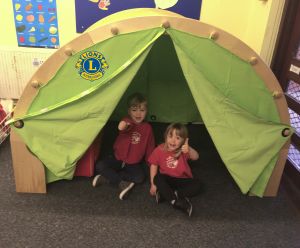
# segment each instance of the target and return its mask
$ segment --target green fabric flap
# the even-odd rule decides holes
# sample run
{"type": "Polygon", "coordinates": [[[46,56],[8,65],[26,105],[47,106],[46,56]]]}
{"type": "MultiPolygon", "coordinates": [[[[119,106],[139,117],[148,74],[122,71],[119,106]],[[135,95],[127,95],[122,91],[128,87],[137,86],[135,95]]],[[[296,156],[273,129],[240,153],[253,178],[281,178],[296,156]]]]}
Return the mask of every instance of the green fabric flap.
{"type": "Polygon", "coordinates": [[[263,196],[268,183],[273,171],[274,167],[276,164],[278,158],[277,154],[276,154],[269,163],[264,170],[260,175],[256,182],[254,183],[250,190],[250,192],[256,195],[261,197],[263,196]]]}
{"type": "Polygon", "coordinates": [[[85,151],[105,124],[136,72],[145,58],[150,49],[149,47],[126,71],[120,74],[109,84],[102,87],[95,92],[86,97],[44,114],[25,120],[23,129],[14,129],[25,141],[29,148],[43,163],[51,173],[47,172],[47,183],[60,179],[72,179],[75,169],[75,164],[85,151]]]}
{"type": "Polygon", "coordinates": [[[95,89],[115,77],[120,71],[125,69],[136,57],[159,37],[163,34],[164,29],[159,27],[157,28],[126,34],[121,34],[112,38],[103,41],[81,51],[70,57],[62,66],[51,80],[40,89],[38,94],[32,103],[28,111],[28,114],[34,113],[46,108],[47,109],[51,106],[59,104],[63,105],[75,97],[79,98],[86,94],[91,90],[95,89]],[[97,80],[93,81],[86,80],[80,76],[79,71],[75,66],[82,54],[89,51],[97,51],[103,54],[108,65],[108,69],[104,69],[104,75],[97,80]]]}
{"type": "MultiPolygon", "coordinates": [[[[244,109],[256,116],[270,121],[279,122],[279,116],[272,95],[266,87],[263,81],[256,73],[248,62],[244,61],[229,51],[221,47],[212,40],[207,38],[203,38],[171,29],[168,32],[176,46],[181,48],[185,54],[183,56],[188,58],[191,65],[195,65],[198,71],[202,73],[206,80],[210,82],[225,96],[244,109]]],[[[186,77],[187,71],[184,72],[186,77]]]]}
{"type": "MultiPolygon", "coordinates": [[[[38,96],[33,103],[27,115],[23,117],[24,125],[22,129],[14,129],[23,139],[29,148],[43,163],[49,171],[47,173],[47,182],[51,182],[59,179],[72,179],[75,169],[75,165],[77,161],[83,154],[107,121],[125,91],[143,62],[150,50],[152,43],[165,31],[161,28],[153,30],[142,31],[140,37],[136,33],[132,33],[136,40],[134,43],[140,49],[130,47],[135,53],[129,52],[123,47],[123,52],[115,47],[114,49],[119,51],[120,55],[114,54],[111,57],[108,51],[114,53],[113,49],[107,50],[106,54],[111,58],[110,72],[105,75],[106,79],[105,83],[100,83],[84,94],[74,97],[72,94],[77,94],[91,86],[90,83],[82,82],[82,79],[76,82],[76,77],[72,71],[74,61],[71,63],[69,59],[58,72],[54,79],[49,82],[49,86],[43,88],[38,96]],[[115,66],[112,62],[117,61],[119,55],[121,62],[115,66]],[[71,71],[68,77],[66,73],[68,65],[71,71]],[[67,90],[66,83],[70,87],[71,95],[67,90]],[[47,108],[47,111],[41,111],[40,108],[47,108]],[[55,101],[51,98],[56,93],[55,101]],[[82,87],[81,82],[87,86],[82,87]],[[77,84],[79,89],[75,90],[77,84]],[[69,79],[73,77],[74,81],[69,79]],[[53,83],[55,87],[51,86],[53,83]]],[[[127,35],[129,40],[131,35],[127,35]]]]}
{"type": "Polygon", "coordinates": [[[201,115],[208,130],[225,165],[243,193],[247,193],[250,190],[257,195],[261,197],[269,178],[269,170],[265,170],[266,168],[273,169],[280,149],[289,138],[281,135],[282,130],[290,127],[277,122],[278,116],[275,104],[259,78],[253,74],[253,70],[250,65],[247,67],[246,63],[218,46],[212,41],[199,38],[180,32],[173,30],[168,30],[171,36],[183,71],[201,115]],[[236,86],[240,83],[246,85],[242,93],[241,87],[236,86]],[[252,95],[252,103],[249,102],[250,97],[246,95],[250,91],[252,95]],[[241,67],[245,74],[241,72],[235,74],[234,70],[240,70],[241,67]],[[224,62],[218,61],[213,54],[219,54],[219,59],[224,62]],[[264,108],[259,106],[260,104],[268,106],[264,108]],[[196,38],[200,42],[195,42],[196,38]],[[208,55],[212,53],[212,58],[208,55]],[[248,86],[253,84],[255,87],[248,86]]]}

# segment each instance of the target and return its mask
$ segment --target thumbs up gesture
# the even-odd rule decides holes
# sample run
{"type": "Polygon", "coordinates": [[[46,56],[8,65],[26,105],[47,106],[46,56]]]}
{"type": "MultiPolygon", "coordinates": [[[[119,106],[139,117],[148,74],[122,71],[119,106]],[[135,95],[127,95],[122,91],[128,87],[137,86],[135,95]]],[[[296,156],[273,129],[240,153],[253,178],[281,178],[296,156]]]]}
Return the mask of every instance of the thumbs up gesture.
{"type": "Polygon", "coordinates": [[[188,153],[189,151],[189,143],[188,145],[189,138],[186,138],[185,142],[183,143],[185,144],[183,144],[181,149],[183,153],[188,153]]]}

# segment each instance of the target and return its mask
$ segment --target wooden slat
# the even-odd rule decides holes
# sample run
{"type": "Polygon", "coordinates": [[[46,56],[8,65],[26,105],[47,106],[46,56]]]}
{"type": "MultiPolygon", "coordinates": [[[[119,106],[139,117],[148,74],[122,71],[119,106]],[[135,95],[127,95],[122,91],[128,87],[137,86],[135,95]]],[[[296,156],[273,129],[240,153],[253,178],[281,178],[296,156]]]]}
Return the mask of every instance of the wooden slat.
{"type": "Polygon", "coordinates": [[[300,138],[295,132],[292,136],[292,143],[299,151],[300,149],[300,138]]]}
{"type": "Polygon", "coordinates": [[[282,183],[283,187],[286,191],[289,198],[294,204],[299,211],[300,211],[300,174],[297,170],[291,163],[288,159],[284,170],[282,183]]]}
{"type": "Polygon", "coordinates": [[[298,60],[295,58],[294,57],[291,61],[291,64],[296,65],[294,66],[300,67],[300,60],[298,60]]]}
{"type": "Polygon", "coordinates": [[[291,80],[300,85],[300,79],[299,75],[296,74],[296,73],[289,71],[288,70],[287,77],[288,81],[289,81],[291,80]]]}
{"type": "Polygon", "coordinates": [[[300,115],[300,104],[294,100],[294,99],[287,95],[286,94],[286,98],[289,108],[291,109],[295,112],[300,115]]]}
{"type": "Polygon", "coordinates": [[[300,173],[295,167],[289,160],[287,160],[284,172],[293,182],[300,191],[300,173]]]}

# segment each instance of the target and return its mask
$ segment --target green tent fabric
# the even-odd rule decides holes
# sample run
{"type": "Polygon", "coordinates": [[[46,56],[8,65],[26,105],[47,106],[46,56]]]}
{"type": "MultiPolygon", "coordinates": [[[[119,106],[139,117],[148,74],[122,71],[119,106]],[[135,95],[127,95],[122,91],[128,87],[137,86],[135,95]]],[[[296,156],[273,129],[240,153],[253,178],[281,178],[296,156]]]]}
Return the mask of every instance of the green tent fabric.
{"type": "Polygon", "coordinates": [[[280,123],[279,116],[272,97],[261,78],[256,74],[251,65],[215,43],[209,38],[199,37],[170,28],[166,30],[160,26],[156,28],[118,35],[87,48],[70,57],[48,84],[41,88],[25,116],[21,117],[24,122],[24,128],[15,130],[23,139],[29,148],[43,163],[47,170],[47,181],[51,182],[60,179],[72,179],[76,163],[108,120],[109,119],[119,119],[124,113],[124,101],[130,92],[139,91],[147,95],[149,105],[149,120],[163,122],[179,121],[184,122],[204,121],[216,147],[227,168],[243,193],[252,192],[261,197],[277,160],[279,150],[289,138],[281,135],[282,129],[291,127],[280,123]],[[91,82],[80,77],[74,66],[83,52],[98,51],[103,54],[109,66],[101,79],[91,82]]]}
{"type": "Polygon", "coordinates": [[[277,160],[278,155],[273,151],[279,151],[288,138],[281,136],[282,129],[290,127],[280,124],[278,114],[271,95],[264,85],[262,81],[255,73],[249,64],[243,61],[232,54],[217,46],[210,39],[202,39],[171,29],[170,34],[174,43],[183,71],[205,124],[228,170],[239,186],[242,192],[246,193],[251,190],[255,195],[262,196],[269,178],[277,160]],[[221,73],[216,73],[214,68],[222,69],[221,73]],[[255,95],[255,101],[253,101],[253,95],[255,95]],[[252,94],[252,99],[248,96],[252,94]]]}
{"type": "Polygon", "coordinates": [[[115,55],[107,59],[110,67],[104,77],[98,82],[92,83],[81,78],[75,70],[74,65],[80,55],[72,57],[66,62],[51,81],[44,87],[40,91],[38,95],[28,111],[28,115],[24,119],[25,124],[23,129],[15,129],[25,141],[30,150],[42,161],[47,170],[47,182],[52,182],[59,179],[72,179],[74,172],[76,163],[88,147],[107,121],[122,95],[130,83],[149,51],[154,40],[157,38],[165,31],[161,28],[151,30],[141,31],[141,33],[134,33],[119,37],[125,41],[122,44],[128,45],[129,50],[116,44],[111,47],[107,45],[106,41],[85,50],[107,51],[105,53],[115,55]]]}

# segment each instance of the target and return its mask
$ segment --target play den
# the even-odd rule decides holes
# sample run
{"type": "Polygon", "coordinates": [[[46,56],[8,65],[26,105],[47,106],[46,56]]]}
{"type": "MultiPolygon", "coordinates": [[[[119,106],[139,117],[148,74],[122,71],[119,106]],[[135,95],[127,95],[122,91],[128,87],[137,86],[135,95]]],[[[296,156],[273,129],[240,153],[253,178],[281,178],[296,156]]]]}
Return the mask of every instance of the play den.
{"type": "Polygon", "coordinates": [[[16,107],[13,118],[9,121],[12,128],[11,141],[14,174],[17,192],[45,193],[47,184],[62,179],[70,180],[75,176],[92,176],[94,163],[106,142],[103,138],[103,128],[107,123],[117,121],[126,114],[126,97],[133,92],[140,92],[145,95],[148,101],[148,111],[147,120],[154,125],[161,123],[180,122],[198,126],[204,125],[220,156],[233,179],[243,193],[259,196],[276,196],[287,155],[289,142],[293,131],[290,126],[287,104],[281,88],[272,72],[254,51],[241,41],[229,34],[215,27],[167,11],[156,9],[133,9],[114,14],[95,24],[84,33],[56,51],[36,72],[29,81],[16,107]]]}

